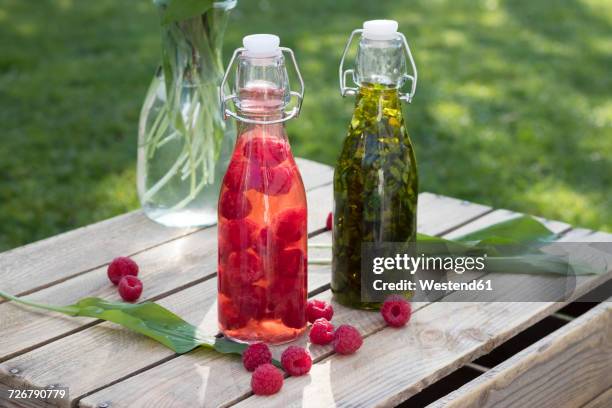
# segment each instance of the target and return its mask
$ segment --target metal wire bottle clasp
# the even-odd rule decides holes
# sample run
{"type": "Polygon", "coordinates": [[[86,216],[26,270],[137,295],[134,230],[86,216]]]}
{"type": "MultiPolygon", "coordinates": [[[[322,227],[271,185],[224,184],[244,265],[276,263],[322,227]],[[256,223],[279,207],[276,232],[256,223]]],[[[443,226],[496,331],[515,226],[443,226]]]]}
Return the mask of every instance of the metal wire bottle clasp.
{"type": "Polygon", "coordinates": [[[284,47],[280,47],[281,51],[290,55],[300,86],[300,91],[290,91],[290,95],[298,100],[295,106],[289,110],[284,111],[283,117],[275,120],[257,120],[243,117],[238,114],[227,107],[227,101],[235,102],[238,98],[236,94],[225,95],[225,89],[229,75],[233,67],[238,56],[247,49],[242,47],[235,50],[229,63],[220,85],[219,95],[220,97],[220,105],[224,120],[226,120],[230,117],[249,124],[274,124],[284,122],[299,116],[301,109],[304,96],[304,83],[294,53],[290,48],[284,47]]]}
{"type": "MultiPolygon", "coordinates": [[[[346,45],[340,62],[339,71],[340,92],[343,97],[349,95],[356,95],[359,88],[346,86],[346,78],[350,73],[353,83],[359,85],[355,77],[354,69],[350,69],[344,70],[344,63],[350,47],[355,36],[362,33],[364,29],[355,29],[351,34],[346,45]]],[[[403,44],[404,51],[410,62],[412,70],[412,75],[408,74],[404,74],[403,77],[406,80],[410,80],[411,84],[411,88],[408,93],[400,92],[400,99],[404,100],[411,103],[416,91],[417,79],[417,69],[408,43],[403,33],[398,32],[403,44]]]]}

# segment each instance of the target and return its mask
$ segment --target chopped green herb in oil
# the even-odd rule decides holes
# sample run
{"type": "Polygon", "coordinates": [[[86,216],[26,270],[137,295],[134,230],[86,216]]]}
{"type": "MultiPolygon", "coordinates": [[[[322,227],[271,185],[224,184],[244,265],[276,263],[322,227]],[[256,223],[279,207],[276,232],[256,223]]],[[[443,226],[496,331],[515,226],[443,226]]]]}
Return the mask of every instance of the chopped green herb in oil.
{"type": "Polygon", "coordinates": [[[334,196],[335,202],[333,236],[333,258],[332,291],[339,302],[348,306],[364,308],[378,308],[379,304],[361,302],[361,243],[366,242],[415,242],[418,187],[417,169],[413,147],[406,130],[402,114],[398,89],[379,84],[362,84],[357,98],[355,111],[335,170],[334,181],[334,196]]]}

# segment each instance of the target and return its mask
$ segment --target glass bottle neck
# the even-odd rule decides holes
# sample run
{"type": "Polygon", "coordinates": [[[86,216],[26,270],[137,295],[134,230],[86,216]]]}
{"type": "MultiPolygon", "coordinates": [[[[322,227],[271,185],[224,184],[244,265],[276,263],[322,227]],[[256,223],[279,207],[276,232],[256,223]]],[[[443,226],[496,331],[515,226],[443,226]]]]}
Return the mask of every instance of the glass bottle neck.
{"type": "Polygon", "coordinates": [[[282,118],[284,111],[290,100],[289,82],[283,55],[263,58],[241,57],[236,74],[236,87],[235,92],[237,96],[236,108],[241,116],[256,120],[274,120],[282,118]]]}
{"type": "Polygon", "coordinates": [[[406,64],[402,43],[400,38],[388,40],[374,40],[362,37],[359,46],[356,62],[355,81],[361,87],[367,84],[376,85],[381,85],[388,88],[400,88],[405,80],[406,64]]]}
{"type": "Polygon", "coordinates": [[[280,119],[283,115],[286,104],[284,98],[284,89],[275,86],[269,83],[256,81],[238,90],[238,101],[236,107],[240,115],[249,119],[260,120],[273,120],[280,119]]]}

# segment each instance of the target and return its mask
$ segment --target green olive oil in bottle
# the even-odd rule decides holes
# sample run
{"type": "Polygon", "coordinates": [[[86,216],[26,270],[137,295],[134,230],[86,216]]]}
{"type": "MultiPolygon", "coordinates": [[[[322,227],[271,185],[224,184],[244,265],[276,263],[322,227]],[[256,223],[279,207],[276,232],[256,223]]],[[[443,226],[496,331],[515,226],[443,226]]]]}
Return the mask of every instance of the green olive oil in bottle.
{"type": "Polygon", "coordinates": [[[361,273],[362,243],[374,243],[391,242],[412,243],[416,241],[418,184],[417,168],[413,146],[407,132],[403,118],[400,100],[411,102],[416,87],[417,73],[405,36],[397,31],[398,23],[391,20],[372,20],[364,23],[363,29],[353,31],[344,52],[340,68],[340,83],[342,95],[356,95],[356,105],[342,150],[335,169],[334,182],[333,251],[332,280],[331,286],[335,300],[347,306],[366,309],[378,309],[381,303],[361,301],[361,273]],[[360,32],[361,36],[354,70],[343,71],[343,63],[354,36],[360,32]],[[358,88],[345,88],[346,74],[351,74],[358,88]],[[401,90],[408,80],[412,84],[409,94],[403,94],[401,90]],[[407,61],[411,65],[412,75],[407,74],[407,61]]]}

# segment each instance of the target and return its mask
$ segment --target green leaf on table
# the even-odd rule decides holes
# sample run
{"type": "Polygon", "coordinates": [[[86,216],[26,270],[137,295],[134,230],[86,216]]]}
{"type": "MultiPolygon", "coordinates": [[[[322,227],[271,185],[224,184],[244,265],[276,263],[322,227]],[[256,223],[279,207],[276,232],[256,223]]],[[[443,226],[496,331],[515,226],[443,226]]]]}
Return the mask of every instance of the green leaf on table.
{"type": "Polygon", "coordinates": [[[449,254],[457,256],[460,255],[465,254],[474,250],[475,246],[466,244],[435,236],[431,236],[419,233],[417,233],[417,253],[421,254],[422,253],[429,256],[437,254],[449,254]]]}
{"type": "Polygon", "coordinates": [[[487,255],[486,270],[490,273],[517,273],[540,274],[577,275],[600,274],[606,273],[609,267],[602,257],[603,253],[599,253],[596,259],[600,260],[599,264],[587,263],[580,259],[564,254],[546,253],[546,245],[554,242],[559,237],[541,223],[532,217],[524,215],[486,227],[451,240],[422,234],[417,235],[417,251],[428,256],[441,255],[455,257],[463,256],[467,254],[474,256],[487,255]]]}
{"type": "Polygon", "coordinates": [[[450,240],[442,238],[418,234],[417,241],[421,245],[418,249],[430,254],[446,252],[453,255],[460,255],[472,252],[484,253],[488,251],[490,255],[501,255],[510,252],[514,254],[531,251],[539,245],[552,242],[557,238],[557,234],[553,233],[540,222],[529,216],[520,216],[515,218],[495,224],[450,240]]]}
{"type": "Polygon", "coordinates": [[[58,306],[42,304],[22,299],[0,291],[0,296],[24,305],[74,316],[91,317],[115,323],[155,340],[179,354],[183,354],[201,346],[212,349],[225,354],[241,354],[247,346],[226,339],[205,335],[195,326],[187,322],[169,310],[154,302],[145,302],[138,304],[119,302],[113,302],[93,297],[81,299],[77,303],[66,306],[58,306]]]}
{"type": "Polygon", "coordinates": [[[160,12],[162,24],[167,24],[195,17],[205,13],[209,9],[213,6],[214,0],[153,0],[160,12]]]}
{"type": "Polygon", "coordinates": [[[225,354],[236,354],[241,355],[248,346],[247,344],[234,342],[224,337],[219,337],[214,340],[214,348],[217,352],[225,354]]]}
{"type": "Polygon", "coordinates": [[[520,244],[532,243],[537,242],[541,243],[550,242],[556,239],[557,235],[544,226],[542,223],[529,216],[524,215],[506,221],[500,222],[454,239],[453,241],[462,243],[474,246],[486,244],[495,245],[520,244]]]}
{"type": "Polygon", "coordinates": [[[201,335],[196,327],[185,321],[167,309],[153,302],[146,302],[138,304],[134,304],[119,302],[112,302],[97,298],[85,298],[70,307],[77,307],[76,316],[84,316],[96,318],[112,322],[118,324],[156,340],[179,354],[192,350],[200,345],[204,345],[212,348],[214,344],[214,337],[208,337],[201,335]]]}

